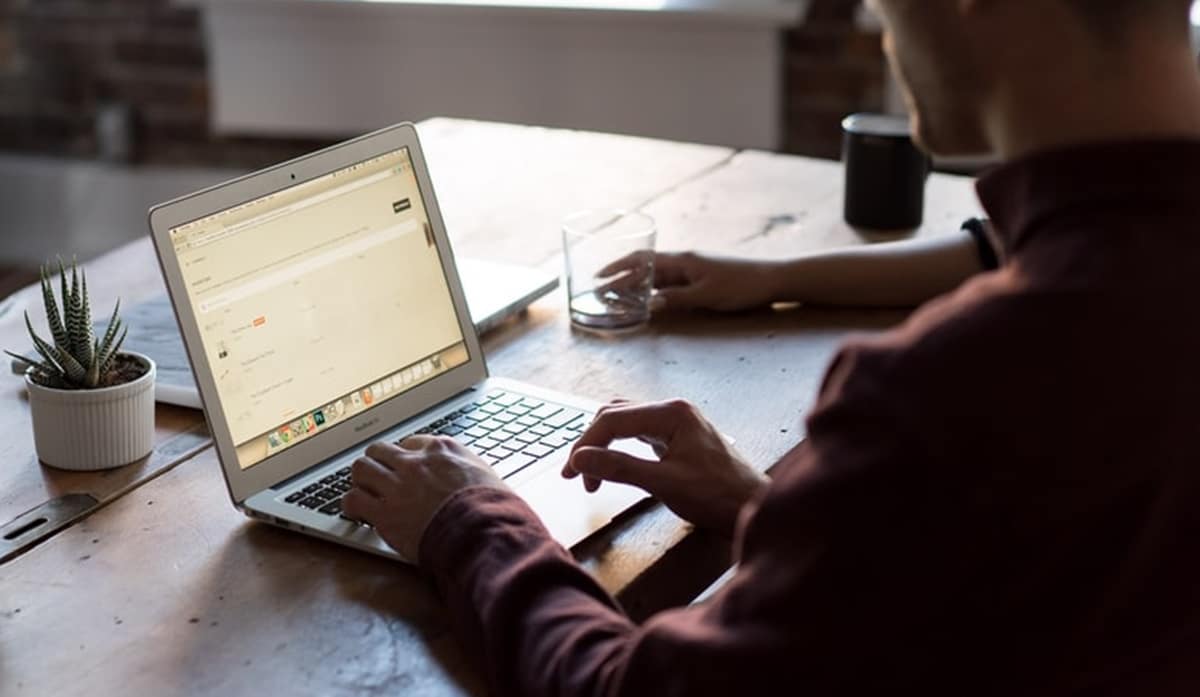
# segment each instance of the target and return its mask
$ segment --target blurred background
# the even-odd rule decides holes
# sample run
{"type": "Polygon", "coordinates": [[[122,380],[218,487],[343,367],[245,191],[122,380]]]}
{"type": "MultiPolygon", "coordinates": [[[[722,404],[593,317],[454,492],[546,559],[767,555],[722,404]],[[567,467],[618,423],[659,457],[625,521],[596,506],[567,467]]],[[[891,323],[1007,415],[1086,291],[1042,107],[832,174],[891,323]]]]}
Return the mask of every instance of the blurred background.
{"type": "Polygon", "coordinates": [[[855,0],[141,0],[0,0],[0,298],[31,279],[39,262],[60,253],[85,260],[146,233],[145,208],[154,203],[396,121],[448,116],[597,130],[837,158],[840,148],[840,119],[849,112],[898,109],[880,47],[879,27],[855,0]]]}

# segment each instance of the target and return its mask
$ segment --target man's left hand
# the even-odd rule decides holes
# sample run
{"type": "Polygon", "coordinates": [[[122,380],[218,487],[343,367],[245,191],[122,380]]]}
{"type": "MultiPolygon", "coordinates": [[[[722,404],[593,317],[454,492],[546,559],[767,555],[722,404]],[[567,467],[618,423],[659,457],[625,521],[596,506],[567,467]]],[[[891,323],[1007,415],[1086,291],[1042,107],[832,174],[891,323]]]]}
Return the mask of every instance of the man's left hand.
{"type": "Polygon", "coordinates": [[[477,456],[452,439],[428,436],[411,436],[398,445],[385,442],[373,443],[352,466],[353,489],[343,498],[343,511],[347,517],[371,524],[382,538],[407,560],[416,563],[422,537],[434,515],[443,503],[456,492],[470,487],[487,486],[502,489],[508,488],[492,469],[477,456]]]}

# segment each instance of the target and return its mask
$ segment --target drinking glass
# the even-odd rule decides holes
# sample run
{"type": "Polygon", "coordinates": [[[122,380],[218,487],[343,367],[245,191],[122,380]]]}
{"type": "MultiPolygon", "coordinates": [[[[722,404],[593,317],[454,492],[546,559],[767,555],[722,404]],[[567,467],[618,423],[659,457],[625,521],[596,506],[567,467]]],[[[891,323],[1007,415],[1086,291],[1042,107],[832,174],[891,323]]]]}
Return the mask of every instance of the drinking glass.
{"type": "Polygon", "coordinates": [[[580,211],[566,218],[562,227],[566,280],[571,322],[586,329],[611,330],[632,328],[645,323],[650,317],[649,304],[653,286],[653,265],[656,228],[654,219],[640,212],[610,209],[580,211]]]}

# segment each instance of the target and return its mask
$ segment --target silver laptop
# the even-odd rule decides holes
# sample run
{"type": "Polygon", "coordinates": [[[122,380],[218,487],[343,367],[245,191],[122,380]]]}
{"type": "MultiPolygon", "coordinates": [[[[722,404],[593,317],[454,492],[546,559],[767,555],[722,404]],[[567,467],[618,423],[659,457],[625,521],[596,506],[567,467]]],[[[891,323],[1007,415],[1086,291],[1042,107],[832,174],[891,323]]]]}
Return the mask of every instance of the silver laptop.
{"type": "Polygon", "coordinates": [[[372,441],[430,432],[454,438],[476,452],[536,510],[557,540],[571,547],[647,495],[639,489],[608,483],[594,495],[559,474],[571,445],[588,425],[598,405],[587,400],[489,376],[414,126],[401,124],[158,206],[148,214],[153,238],[233,504],[252,518],[398,559],[373,530],[341,516],[341,497],[350,487],[350,465],[372,441]]]}

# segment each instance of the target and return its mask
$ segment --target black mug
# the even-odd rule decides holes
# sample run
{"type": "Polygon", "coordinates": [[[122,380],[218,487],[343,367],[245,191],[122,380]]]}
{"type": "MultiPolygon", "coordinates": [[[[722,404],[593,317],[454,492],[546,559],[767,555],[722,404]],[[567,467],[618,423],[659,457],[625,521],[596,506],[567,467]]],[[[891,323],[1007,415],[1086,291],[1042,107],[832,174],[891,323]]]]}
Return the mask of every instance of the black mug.
{"type": "Polygon", "coordinates": [[[875,114],[854,114],[843,119],[843,161],[845,169],[844,219],[851,226],[874,230],[910,230],[919,227],[923,220],[925,185],[931,166],[930,159],[913,144],[907,117],[875,114]]]}

